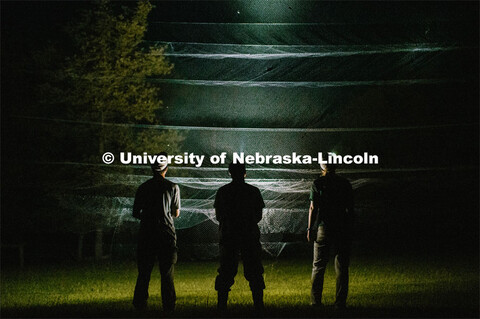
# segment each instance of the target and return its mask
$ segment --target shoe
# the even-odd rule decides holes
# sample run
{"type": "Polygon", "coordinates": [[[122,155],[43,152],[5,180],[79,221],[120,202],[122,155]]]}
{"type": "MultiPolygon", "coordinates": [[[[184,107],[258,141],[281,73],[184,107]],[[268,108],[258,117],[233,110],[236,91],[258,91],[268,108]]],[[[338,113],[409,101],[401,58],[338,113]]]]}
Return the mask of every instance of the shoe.
{"type": "Polygon", "coordinates": [[[172,317],[174,313],[174,309],[165,309],[164,312],[165,317],[172,317]]]}
{"type": "Polygon", "coordinates": [[[345,304],[335,304],[334,307],[334,311],[337,312],[341,312],[346,311],[347,308],[345,304]]]}
{"type": "Polygon", "coordinates": [[[225,312],[227,308],[228,295],[228,291],[218,291],[217,308],[218,311],[221,312],[225,312]]]}
{"type": "Polygon", "coordinates": [[[146,310],[147,306],[147,305],[146,301],[145,303],[133,303],[134,306],[136,311],[142,311],[146,310]]]}
{"type": "Polygon", "coordinates": [[[258,290],[252,291],[252,297],[254,304],[255,312],[259,313],[263,313],[265,306],[264,308],[263,293],[263,288],[262,290],[258,290]]]}

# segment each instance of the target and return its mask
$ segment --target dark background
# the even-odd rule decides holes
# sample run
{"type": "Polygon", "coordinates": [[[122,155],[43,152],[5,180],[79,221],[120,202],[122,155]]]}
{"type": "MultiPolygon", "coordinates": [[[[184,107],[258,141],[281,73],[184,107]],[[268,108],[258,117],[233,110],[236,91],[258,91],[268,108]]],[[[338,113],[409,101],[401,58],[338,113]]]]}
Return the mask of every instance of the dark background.
{"type": "MultiPolygon", "coordinates": [[[[252,4],[247,1],[166,1],[155,3],[146,37],[147,43],[174,42],[175,49],[182,48],[182,42],[197,43],[192,47],[216,52],[218,43],[229,50],[249,53],[259,45],[284,50],[294,48],[305,50],[314,46],[329,50],[364,50],[368,45],[386,49],[407,44],[461,48],[436,52],[381,52],[377,54],[340,57],[288,59],[269,60],[227,59],[214,60],[170,56],[176,70],[168,79],[197,81],[195,86],[160,79],[165,105],[170,107],[158,116],[162,125],[256,128],[373,128],[418,127],[413,129],[326,133],[276,132],[187,131],[183,150],[210,155],[225,151],[260,152],[266,154],[287,154],[295,151],[307,154],[336,149],[346,154],[367,152],[380,155],[381,162],[375,171],[363,166],[359,173],[342,166],[344,176],[352,180],[367,178],[370,182],[354,191],[359,217],[355,254],[439,256],[456,255],[478,263],[479,242],[478,123],[478,2],[310,2],[282,1],[252,4]],[[198,85],[199,81],[219,81],[322,82],[377,81],[376,85],[360,85],[327,87],[303,86],[257,87],[245,85],[198,85]],[[382,85],[378,81],[441,79],[436,83],[414,83],[406,85],[382,85]]],[[[61,114],[37,108],[34,94],[29,91],[34,80],[20,72],[34,51],[49,43],[63,43],[61,27],[75,18],[81,9],[91,7],[91,2],[37,2],[1,1],[2,74],[1,139],[1,188],[2,244],[25,243],[25,264],[75,260],[77,236],[70,228],[69,211],[62,210],[44,183],[65,183],[65,194],[133,197],[137,185],[128,184],[119,191],[117,185],[82,192],[73,181],[85,175],[85,165],[69,165],[67,176],[59,176],[68,162],[96,165],[101,162],[82,162],[76,143],[88,145],[89,137],[69,133],[67,124],[29,120],[25,116],[61,118],[61,114]]],[[[136,224],[129,221],[122,226],[104,228],[104,250],[114,258],[133,258],[136,224]]],[[[216,242],[216,226],[212,221],[178,232],[181,259],[202,259],[206,257],[193,252],[187,241],[200,237],[204,243],[216,242]]],[[[303,242],[303,233],[263,235],[289,244],[281,256],[308,255],[311,249],[303,242]]],[[[95,231],[85,234],[84,256],[93,257],[95,231]]],[[[15,251],[2,247],[2,264],[13,265],[17,262],[15,251]]],[[[315,174],[297,176],[293,173],[278,174],[277,178],[314,180],[315,174]]],[[[191,172],[196,177],[224,177],[223,173],[191,172]]],[[[274,178],[261,172],[251,172],[250,178],[274,178]]],[[[307,194],[294,199],[308,207],[307,194]]],[[[199,194],[182,188],[182,194],[196,198],[199,194]]],[[[134,175],[149,175],[148,169],[135,170],[134,175]]],[[[171,170],[170,176],[183,176],[179,171],[171,170]]],[[[101,167],[106,172],[119,173],[110,168],[101,167]]]]}

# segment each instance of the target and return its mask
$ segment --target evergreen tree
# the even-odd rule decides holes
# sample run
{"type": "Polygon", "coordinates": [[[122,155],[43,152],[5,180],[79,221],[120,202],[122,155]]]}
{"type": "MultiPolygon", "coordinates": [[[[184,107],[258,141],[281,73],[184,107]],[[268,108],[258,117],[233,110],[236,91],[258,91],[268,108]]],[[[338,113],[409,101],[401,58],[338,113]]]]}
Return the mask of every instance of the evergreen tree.
{"type": "MultiPolygon", "coordinates": [[[[50,132],[50,142],[56,140],[62,147],[63,154],[57,156],[60,160],[101,164],[101,155],[108,151],[117,154],[121,151],[157,153],[162,150],[171,153],[179,151],[183,136],[177,132],[135,128],[135,124],[159,124],[163,105],[160,88],[150,83],[148,78],[169,75],[174,67],[164,56],[164,48],[145,46],[144,37],[147,27],[147,17],[153,6],[147,1],[139,1],[133,9],[131,4],[127,7],[103,0],[83,12],[79,20],[72,22],[65,30],[64,39],[50,44],[35,54],[32,61],[35,65],[34,76],[39,83],[36,87],[39,114],[88,124],[69,124],[63,129],[50,132]],[[69,143],[77,140],[83,141],[79,143],[69,143]]],[[[132,168],[108,168],[92,165],[76,169],[58,170],[54,176],[49,176],[45,181],[54,182],[59,199],[59,204],[67,202],[61,197],[69,193],[78,194],[77,189],[82,189],[81,195],[104,196],[132,196],[131,191],[132,186],[122,182],[124,176],[134,173],[132,168]]],[[[95,229],[98,236],[96,246],[96,257],[102,257],[101,244],[102,228],[109,224],[115,212],[109,207],[98,207],[98,211],[84,212],[91,217],[78,216],[79,209],[71,210],[72,218],[69,229],[79,233],[81,242],[84,232],[95,229]]]]}

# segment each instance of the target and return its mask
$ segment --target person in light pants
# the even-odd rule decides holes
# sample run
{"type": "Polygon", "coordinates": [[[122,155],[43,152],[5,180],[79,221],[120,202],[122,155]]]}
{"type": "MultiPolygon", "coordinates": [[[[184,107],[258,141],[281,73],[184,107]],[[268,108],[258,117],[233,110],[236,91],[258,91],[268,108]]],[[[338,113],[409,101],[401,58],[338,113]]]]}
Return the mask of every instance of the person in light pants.
{"type": "Polygon", "coordinates": [[[352,186],[348,180],[336,174],[336,166],[332,164],[322,164],[322,176],[315,180],[311,188],[310,197],[310,204],[307,233],[307,241],[314,241],[311,296],[311,306],[319,307],[323,306],[322,301],[323,286],[325,269],[332,249],[335,257],[336,286],[335,309],[340,310],[346,308],[346,302],[348,293],[349,275],[349,270],[353,225],[355,217],[352,186]]]}

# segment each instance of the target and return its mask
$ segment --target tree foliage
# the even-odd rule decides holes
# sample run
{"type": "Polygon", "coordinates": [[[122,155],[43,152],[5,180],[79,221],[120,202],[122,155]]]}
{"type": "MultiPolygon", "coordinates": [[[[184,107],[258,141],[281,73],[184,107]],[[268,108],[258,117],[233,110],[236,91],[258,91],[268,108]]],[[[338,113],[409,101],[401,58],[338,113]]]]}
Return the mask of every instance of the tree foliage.
{"type": "Polygon", "coordinates": [[[111,123],[124,124],[157,124],[163,105],[160,88],[148,82],[148,77],[169,75],[174,67],[164,56],[162,47],[149,47],[144,44],[144,36],[147,29],[147,17],[153,6],[147,1],[139,1],[135,8],[127,7],[118,8],[118,4],[103,0],[95,4],[94,8],[84,11],[79,20],[72,23],[66,28],[66,40],[60,45],[50,45],[36,55],[35,62],[42,69],[43,82],[37,87],[40,99],[46,110],[57,109],[55,113],[64,115],[68,118],[100,124],[86,129],[95,137],[97,147],[91,149],[86,155],[86,159],[99,159],[98,155],[106,151],[118,151],[123,150],[155,152],[162,150],[172,152],[176,151],[183,138],[180,134],[173,132],[158,132],[154,130],[136,130],[126,126],[112,126],[111,123]]]}
{"type": "MultiPolygon", "coordinates": [[[[65,123],[53,123],[50,129],[41,131],[48,136],[49,144],[56,144],[61,154],[52,154],[52,145],[33,146],[45,153],[41,160],[102,164],[101,155],[108,151],[117,154],[122,151],[157,153],[163,151],[174,153],[179,151],[184,136],[175,131],[137,128],[134,124],[160,124],[163,106],[160,88],[149,82],[148,78],[169,75],[174,67],[164,56],[162,47],[150,47],[145,44],[144,37],[147,27],[147,18],[152,6],[147,0],[121,7],[119,3],[102,0],[85,11],[65,28],[61,40],[52,41],[34,54],[31,61],[35,66],[29,69],[35,80],[36,104],[33,109],[34,114],[45,117],[60,118],[74,121],[65,123]],[[86,124],[74,124],[79,121],[86,124]]],[[[128,185],[122,177],[134,173],[134,169],[127,167],[118,168],[112,167],[106,168],[99,165],[64,166],[40,179],[57,197],[62,209],[69,211],[63,199],[65,194],[99,196],[103,198],[114,196],[133,196],[132,185],[128,185]],[[112,174],[118,177],[112,183],[112,174]]],[[[102,225],[104,220],[110,218],[111,212],[108,207],[98,207],[96,211],[89,209],[85,216],[73,210],[69,214],[74,220],[70,223],[63,222],[70,229],[76,229],[80,232],[102,225]]]]}
{"type": "Polygon", "coordinates": [[[142,47],[143,38],[147,28],[147,17],[153,5],[145,1],[140,1],[136,9],[132,12],[125,8],[124,13],[116,15],[109,2],[101,1],[94,10],[90,10],[85,13],[79,23],[74,23],[68,27],[68,34],[72,36],[74,51],[73,56],[68,58],[65,70],[66,75],[72,83],[71,90],[66,97],[71,105],[78,106],[82,108],[88,107],[94,118],[99,115],[103,121],[117,121],[121,120],[130,122],[143,121],[151,123],[155,122],[155,112],[162,107],[162,101],[158,98],[159,89],[148,84],[145,80],[150,76],[168,75],[172,70],[174,66],[164,59],[163,48],[152,48],[142,47]]]}

